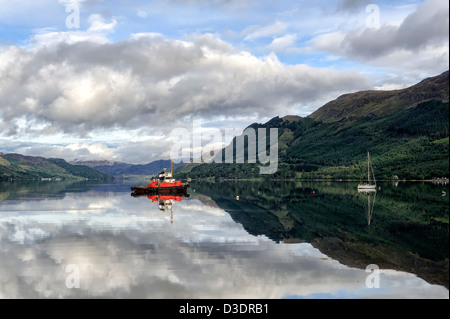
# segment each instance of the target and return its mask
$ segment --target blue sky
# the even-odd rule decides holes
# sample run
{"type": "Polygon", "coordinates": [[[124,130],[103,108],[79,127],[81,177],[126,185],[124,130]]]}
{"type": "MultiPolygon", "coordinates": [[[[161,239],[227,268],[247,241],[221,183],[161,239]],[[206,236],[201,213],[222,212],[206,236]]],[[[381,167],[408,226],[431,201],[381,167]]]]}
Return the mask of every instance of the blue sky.
{"type": "Polygon", "coordinates": [[[448,69],[448,2],[443,0],[411,1],[376,1],[354,0],[327,1],[185,0],[126,1],[0,0],[0,152],[17,152],[29,155],[54,156],[68,159],[105,159],[141,163],[168,156],[169,134],[174,127],[190,128],[194,119],[201,119],[204,127],[242,129],[254,122],[264,122],[275,116],[294,114],[306,116],[327,102],[342,94],[367,89],[396,89],[414,84],[426,77],[439,74],[448,69]],[[66,23],[75,11],[67,10],[75,6],[79,11],[79,27],[72,27],[66,23]]]}
{"type": "MultiPolygon", "coordinates": [[[[54,32],[86,31],[90,26],[90,18],[93,14],[102,16],[105,23],[115,23],[114,31],[107,36],[110,41],[119,41],[128,39],[134,33],[159,33],[170,39],[184,39],[207,33],[216,35],[237,49],[249,51],[256,56],[261,57],[274,52],[283,63],[292,64],[306,63],[318,67],[335,67],[341,69],[352,67],[362,67],[357,61],[345,60],[343,65],[336,63],[337,56],[316,50],[308,50],[310,41],[321,34],[327,34],[337,31],[348,31],[366,28],[366,20],[370,14],[366,12],[366,7],[374,1],[298,1],[286,0],[278,2],[268,1],[244,1],[222,0],[211,1],[203,0],[179,1],[175,0],[165,1],[72,1],[55,0],[33,1],[11,1],[2,1],[7,8],[0,16],[2,29],[1,42],[24,45],[37,33],[54,32]],[[70,14],[65,11],[68,3],[79,3],[80,13],[80,28],[68,29],[65,23],[70,14]]],[[[396,23],[417,9],[420,1],[379,1],[375,4],[380,8],[380,23],[396,23]]]]}

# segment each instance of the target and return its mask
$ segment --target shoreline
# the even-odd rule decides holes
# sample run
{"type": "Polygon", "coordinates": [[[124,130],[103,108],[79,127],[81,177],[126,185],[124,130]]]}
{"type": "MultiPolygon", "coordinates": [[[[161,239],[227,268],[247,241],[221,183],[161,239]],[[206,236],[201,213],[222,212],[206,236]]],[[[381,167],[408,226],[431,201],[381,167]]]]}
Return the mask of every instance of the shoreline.
{"type": "MultiPolygon", "coordinates": [[[[337,178],[329,179],[319,179],[321,178],[313,179],[277,178],[270,179],[264,178],[250,178],[246,179],[232,178],[201,178],[197,179],[188,179],[188,182],[254,182],[258,181],[289,182],[361,182],[361,179],[341,179],[337,178]]],[[[105,180],[97,179],[63,179],[59,180],[55,179],[51,180],[21,179],[14,179],[0,180],[1,183],[26,182],[39,182],[46,183],[53,182],[51,183],[66,182],[78,182],[82,181],[97,182],[127,181],[136,180],[141,180],[138,178],[133,178],[131,179],[114,179],[110,180],[106,179],[105,180]]],[[[412,180],[404,179],[381,179],[376,182],[418,182],[440,184],[445,185],[449,184],[449,179],[444,179],[444,181],[437,181],[433,179],[410,179],[412,180]]],[[[149,180],[143,177],[142,180],[149,180]]]]}
{"type": "MultiPolygon", "coordinates": [[[[278,181],[301,182],[361,182],[361,179],[292,179],[294,178],[288,179],[276,178],[272,179],[258,178],[240,179],[236,178],[235,179],[231,178],[225,179],[227,178],[207,178],[203,179],[202,178],[198,179],[191,179],[188,181],[204,182],[208,182],[215,181],[213,182],[232,181],[278,181]]],[[[418,179],[413,179],[409,180],[405,179],[398,180],[392,179],[381,179],[375,181],[380,182],[423,182],[439,184],[444,184],[444,185],[449,183],[448,179],[443,182],[437,182],[432,179],[426,179],[422,180],[418,179]]]]}

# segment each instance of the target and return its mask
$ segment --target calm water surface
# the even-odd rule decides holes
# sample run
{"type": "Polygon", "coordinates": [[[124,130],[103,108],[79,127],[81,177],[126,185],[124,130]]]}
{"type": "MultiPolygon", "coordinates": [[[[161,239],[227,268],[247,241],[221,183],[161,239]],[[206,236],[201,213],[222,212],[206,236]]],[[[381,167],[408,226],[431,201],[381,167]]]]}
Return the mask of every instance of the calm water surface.
{"type": "Polygon", "coordinates": [[[448,283],[448,219],[449,213],[448,186],[419,183],[380,184],[381,189],[371,194],[357,193],[355,183],[244,182],[192,183],[187,197],[168,200],[131,196],[130,186],[136,183],[47,182],[35,183],[0,183],[0,298],[449,298],[448,283]],[[367,265],[377,265],[379,272],[366,270],[367,265]]]}

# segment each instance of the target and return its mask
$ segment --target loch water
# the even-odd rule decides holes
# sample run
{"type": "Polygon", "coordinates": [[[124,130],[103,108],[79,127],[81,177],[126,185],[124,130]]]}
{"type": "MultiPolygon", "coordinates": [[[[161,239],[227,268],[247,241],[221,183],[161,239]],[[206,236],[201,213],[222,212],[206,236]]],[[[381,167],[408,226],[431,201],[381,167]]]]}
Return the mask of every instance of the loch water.
{"type": "Polygon", "coordinates": [[[168,299],[191,298],[266,298],[270,299],[297,298],[449,298],[448,282],[449,212],[449,186],[423,182],[380,182],[376,192],[364,193],[357,192],[357,183],[347,182],[244,181],[192,182],[187,196],[157,197],[132,197],[130,186],[147,182],[123,181],[109,183],[91,182],[48,182],[0,182],[0,298],[164,298],[168,299]]]}

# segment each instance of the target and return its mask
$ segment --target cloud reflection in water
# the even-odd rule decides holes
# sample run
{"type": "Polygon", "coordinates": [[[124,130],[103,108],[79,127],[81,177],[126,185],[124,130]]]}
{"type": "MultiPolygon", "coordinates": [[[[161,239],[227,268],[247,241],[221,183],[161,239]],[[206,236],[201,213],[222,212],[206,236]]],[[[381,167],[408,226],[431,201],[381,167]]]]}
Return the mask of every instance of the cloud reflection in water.
{"type": "Polygon", "coordinates": [[[308,243],[290,244],[278,244],[266,237],[250,235],[221,208],[204,205],[200,200],[189,198],[173,204],[173,224],[169,212],[159,211],[158,205],[144,198],[132,198],[126,193],[68,193],[64,198],[35,201],[5,201],[0,204],[0,298],[286,298],[448,298],[448,290],[443,287],[430,285],[414,275],[396,271],[387,271],[381,274],[381,289],[369,289],[365,287],[365,280],[368,274],[362,269],[350,268],[330,259],[308,243]],[[65,267],[70,264],[77,264],[80,270],[80,288],[68,289],[65,284],[68,274],[65,267]]]}

